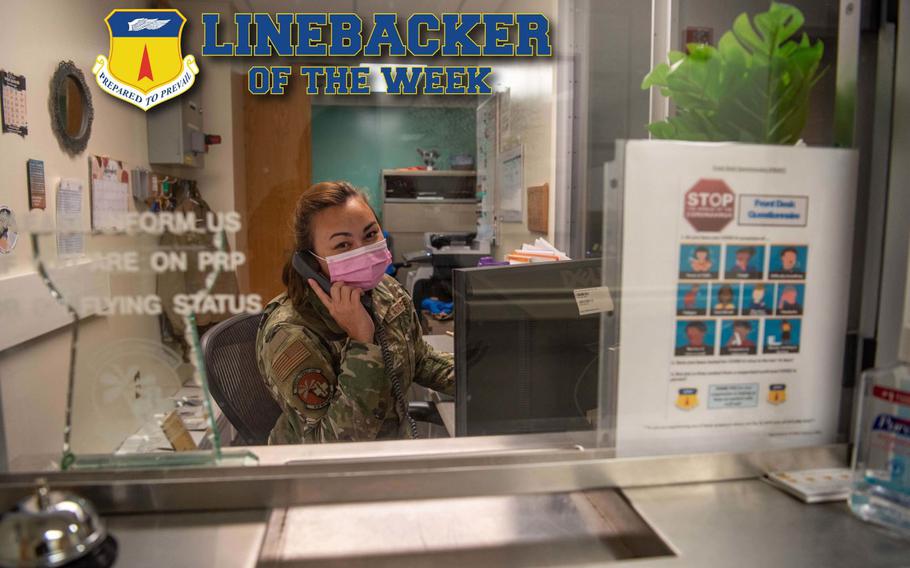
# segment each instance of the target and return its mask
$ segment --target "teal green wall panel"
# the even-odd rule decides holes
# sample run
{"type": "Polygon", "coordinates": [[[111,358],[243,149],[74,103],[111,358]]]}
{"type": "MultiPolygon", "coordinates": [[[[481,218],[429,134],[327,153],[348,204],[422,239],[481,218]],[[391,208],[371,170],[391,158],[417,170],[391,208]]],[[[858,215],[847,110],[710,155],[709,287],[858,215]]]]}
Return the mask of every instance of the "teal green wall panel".
{"type": "Polygon", "coordinates": [[[385,107],[346,106],[312,106],[312,139],[313,181],[346,180],[368,191],[371,202],[378,211],[380,203],[381,170],[423,165],[416,149],[437,149],[441,155],[437,162],[437,169],[448,169],[451,156],[461,154],[475,155],[475,110],[471,108],[385,107]]]}

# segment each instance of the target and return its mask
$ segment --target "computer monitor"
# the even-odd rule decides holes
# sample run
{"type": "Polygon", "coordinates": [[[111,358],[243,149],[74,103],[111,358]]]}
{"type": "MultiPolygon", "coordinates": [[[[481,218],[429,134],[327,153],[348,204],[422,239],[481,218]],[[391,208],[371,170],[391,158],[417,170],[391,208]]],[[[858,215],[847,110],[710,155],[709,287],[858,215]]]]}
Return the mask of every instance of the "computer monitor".
{"type": "Polygon", "coordinates": [[[598,396],[600,314],[581,316],[574,290],[602,285],[600,259],[461,269],[454,270],[456,405],[456,436],[464,436],[590,430],[594,427],[598,396]]]}

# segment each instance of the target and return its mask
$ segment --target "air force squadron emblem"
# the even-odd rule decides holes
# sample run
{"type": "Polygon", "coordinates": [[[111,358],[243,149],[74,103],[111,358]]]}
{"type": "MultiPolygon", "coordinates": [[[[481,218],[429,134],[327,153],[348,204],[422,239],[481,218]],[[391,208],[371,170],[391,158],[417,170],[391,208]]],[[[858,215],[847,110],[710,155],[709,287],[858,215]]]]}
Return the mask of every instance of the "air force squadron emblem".
{"type": "Polygon", "coordinates": [[[98,54],[93,70],[98,85],[105,91],[144,110],[148,109],[177,96],[190,88],[194,83],[199,70],[193,55],[181,56],[181,35],[186,19],[178,10],[124,10],[112,10],[105,20],[110,34],[110,59],[98,54]]]}
{"type": "Polygon", "coordinates": [[[786,384],[771,384],[769,387],[768,398],[768,402],[775,405],[783,404],[787,400],[786,389],[786,384]]]}
{"type": "Polygon", "coordinates": [[[696,388],[682,388],[678,390],[678,395],[676,401],[676,406],[683,410],[690,410],[694,408],[698,405],[698,395],[697,397],[698,389],[696,388]]]}

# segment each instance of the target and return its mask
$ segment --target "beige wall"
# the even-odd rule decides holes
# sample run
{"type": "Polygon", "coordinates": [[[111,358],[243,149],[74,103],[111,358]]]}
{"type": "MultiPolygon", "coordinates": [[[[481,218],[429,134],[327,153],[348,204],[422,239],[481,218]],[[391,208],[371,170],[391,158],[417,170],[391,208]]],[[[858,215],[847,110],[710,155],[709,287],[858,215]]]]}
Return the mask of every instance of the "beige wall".
{"type": "MultiPolygon", "coordinates": [[[[44,160],[47,180],[47,211],[53,213],[53,198],[59,178],[76,178],[88,182],[88,156],[101,154],[127,161],[133,167],[147,165],[147,142],[144,113],[100,91],[90,71],[97,55],[109,53],[109,39],[103,19],[118,3],[113,1],[83,2],[58,2],[50,0],[34,0],[27,2],[4,2],[3,16],[10,24],[0,36],[0,69],[26,76],[29,134],[24,138],[11,134],[0,134],[0,170],[4,179],[0,189],[0,201],[12,207],[20,217],[28,211],[26,160],[30,158],[44,160]],[[62,151],[52,131],[48,108],[49,82],[59,63],[70,59],[82,70],[91,92],[94,109],[94,122],[87,150],[74,158],[62,151]]],[[[30,271],[30,248],[25,241],[19,243],[14,255],[15,272],[30,271]]],[[[84,208],[84,222],[89,220],[88,209],[84,208]]]]}
{"type": "MultiPolygon", "coordinates": [[[[549,61],[524,64],[501,64],[494,66],[497,84],[509,88],[508,118],[510,126],[508,133],[501,132],[500,152],[521,144],[523,155],[523,219],[521,223],[501,223],[499,227],[499,239],[496,255],[500,259],[526,242],[531,243],[538,237],[547,237],[552,244],[555,190],[554,177],[555,171],[553,135],[555,130],[554,117],[555,96],[554,91],[554,70],[549,61]],[[541,185],[548,182],[550,190],[549,234],[533,233],[527,229],[527,187],[541,185]]],[[[497,204],[501,189],[501,179],[497,178],[496,188],[497,204]]]]}
{"type": "MultiPolygon", "coordinates": [[[[147,165],[147,149],[145,118],[143,113],[101,92],[90,72],[97,54],[107,54],[110,43],[102,20],[118,2],[56,2],[48,0],[35,0],[4,4],[4,17],[11,23],[0,37],[0,68],[26,76],[29,135],[24,138],[10,134],[0,135],[0,166],[3,182],[0,186],[0,201],[11,206],[20,216],[24,216],[28,207],[26,160],[30,158],[44,160],[47,189],[47,212],[54,212],[56,186],[61,178],[78,178],[88,189],[88,156],[95,154],[111,156],[125,161],[132,167],[147,165]],[[95,111],[91,138],[85,152],[73,158],[62,151],[52,131],[48,109],[49,82],[60,60],[71,60],[85,73],[95,111]]],[[[60,329],[0,353],[0,394],[2,398],[3,428],[8,460],[12,462],[26,455],[58,453],[61,449],[69,355],[69,332],[60,329]]],[[[119,335],[105,318],[92,318],[81,326],[83,344],[101,344],[119,335]]],[[[14,275],[31,271],[30,245],[22,238],[12,257],[14,275]]],[[[130,331],[142,336],[157,332],[146,323],[130,331]]],[[[84,224],[90,222],[87,198],[84,208],[84,224]]]]}
{"type": "MultiPolygon", "coordinates": [[[[47,0],[5,3],[4,18],[13,23],[0,36],[0,68],[26,76],[29,134],[24,139],[12,134],[0,134],[0,203],[11,206],[20,217],[25,215],[28,205],[26,159],[33,158],[45,161],[48,213],[54,213],[56,186],[61,178],[79,178],[85,186],[84,223],[88,227],[88,156],[102,155],[126,161],[127,167],[148,167],[146,115],[141,111],[100,91],[90,71],[96,56],[109,52],[109,40],[103,18],[123,3],[105,0],[63,2],[47,0]],[[51,129],[48,102],[50,79],[60,60],[72,60],[85,74],[94,106],[94,121],[88,148],[74,158],[62,151],[51,129]]],[[[22,462],[38,455],[58,456],[61,449],[71,334],[65,327],[0,352],[0,398],[2,402],[3,434],[8,463],[22,462]]],[[[167,172],[197,180],[204,197],[215,210],[234,210],[235,194],[243,190],[234,183],[235,128],[230,85],[230,63],[200,58],[201,75],[189,95],[198,97],[204,110],[206,132],[222,134],[223,144],[210,149],[204,170],[169,168],[167,172]]],[[[101,413],[93,406],[95,394],[85,391],[75,398],[81,451],[109,452],[139,426],[131,413],[101,413]]],[[[80,325],[80,363],[86,363],[89,353],[125,337],[157,341],[159,332],[156,318],[92,317],[80,325]]],[[[224,10],[221,2],[199,3],[174,3],[189,19],[183,43],[184,51],[198,55],[201,44],[199,14],[207,9],[224,10]]],[[[1,278],[32,272],[29,242],[23,238],[9,260],[12,266],[1,278]]],[[[153,293],[154,281],[147,277],[138,282],[112,278],[112,293],[153,293]]]]}

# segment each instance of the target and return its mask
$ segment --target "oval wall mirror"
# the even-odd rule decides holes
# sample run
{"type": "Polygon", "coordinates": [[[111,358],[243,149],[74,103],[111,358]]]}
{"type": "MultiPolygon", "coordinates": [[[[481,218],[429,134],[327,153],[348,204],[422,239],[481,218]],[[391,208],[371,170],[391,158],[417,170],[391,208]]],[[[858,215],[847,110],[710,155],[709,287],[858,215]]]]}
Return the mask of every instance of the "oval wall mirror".
{"type": "Polygon", "coordinates": [[[51,82],[50,101],[53,128],[60,144],[69,154],[80,154],[86,147],[92,131],[93,112],[91,94],[82,72],[72,61],[60,62],[51,82]]]}

